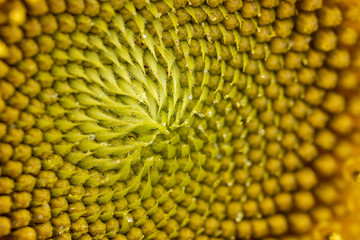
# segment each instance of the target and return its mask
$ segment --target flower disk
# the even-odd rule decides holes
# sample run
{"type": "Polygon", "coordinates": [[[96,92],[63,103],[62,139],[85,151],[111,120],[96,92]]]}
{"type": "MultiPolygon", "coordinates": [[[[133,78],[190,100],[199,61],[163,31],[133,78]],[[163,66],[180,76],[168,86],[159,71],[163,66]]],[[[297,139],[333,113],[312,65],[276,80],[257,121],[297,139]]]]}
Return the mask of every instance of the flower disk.
{"type": "Polygon", "coordinates": [[[360,235],[360,205],[359,200],[360,164],[360,90],[359,86],[360,66],[360,6],[350,1],[330,0],[116,0],[0,0],[0,239],[34,240],[100,239],[107,240],[170,239],[191,240],[224,239],[337,240],[354,239],[360,235]]]}

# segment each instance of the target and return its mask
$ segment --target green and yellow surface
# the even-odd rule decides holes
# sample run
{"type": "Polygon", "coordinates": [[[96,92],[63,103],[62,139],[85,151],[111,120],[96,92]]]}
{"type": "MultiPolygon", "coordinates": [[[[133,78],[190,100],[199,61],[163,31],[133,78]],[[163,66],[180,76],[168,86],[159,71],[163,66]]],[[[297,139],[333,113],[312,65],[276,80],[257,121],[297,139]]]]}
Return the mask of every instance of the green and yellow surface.
{"type": "Polygon", "coordinates": [[[124,0],[0,0],[0,239],[29,240],[37,239],[80,240],[196,239],[326,240],[357,240],[360,235],[360,162],[359,158],[360,134],[360,91],[359,87],[360,53],[360,8],[355,1],[337,0],[144,0],[129,1],[124,0]]]}

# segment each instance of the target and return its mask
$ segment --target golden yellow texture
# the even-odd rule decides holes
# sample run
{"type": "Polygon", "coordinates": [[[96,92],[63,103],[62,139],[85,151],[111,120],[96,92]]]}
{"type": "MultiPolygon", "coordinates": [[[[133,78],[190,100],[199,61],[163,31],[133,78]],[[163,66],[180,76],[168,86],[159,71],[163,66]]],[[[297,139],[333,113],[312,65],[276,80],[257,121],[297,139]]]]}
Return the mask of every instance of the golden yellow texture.
{"type": "Polygon", "coordinates": [[[65,239],[131,239],[188,239],[337,240],[358,239],[360,235],[360,151],[360,93],[359,89],[360,47],[360,7],[356,1],[340,0],[206,0],[0,0],[0,240],[65,239]]]}

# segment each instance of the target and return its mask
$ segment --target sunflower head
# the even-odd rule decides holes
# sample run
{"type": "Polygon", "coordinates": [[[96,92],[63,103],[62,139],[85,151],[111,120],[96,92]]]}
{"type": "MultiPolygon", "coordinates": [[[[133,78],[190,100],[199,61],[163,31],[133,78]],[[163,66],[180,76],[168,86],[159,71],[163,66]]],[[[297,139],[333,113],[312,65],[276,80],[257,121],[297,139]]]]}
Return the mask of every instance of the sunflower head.
{"type": "Polygon", "coordinates": [[[359,33],[359,5],[353,1],[327,0],[139,0],[132,1],[62,0],[0,0],[0,239],[100,239],[235,239],[328,240],[355,239],[359,234],[359,174],[360,168],[357,148],[360,144],[359,120],[360,112],[359,85],[360,52],[359,33]]]}

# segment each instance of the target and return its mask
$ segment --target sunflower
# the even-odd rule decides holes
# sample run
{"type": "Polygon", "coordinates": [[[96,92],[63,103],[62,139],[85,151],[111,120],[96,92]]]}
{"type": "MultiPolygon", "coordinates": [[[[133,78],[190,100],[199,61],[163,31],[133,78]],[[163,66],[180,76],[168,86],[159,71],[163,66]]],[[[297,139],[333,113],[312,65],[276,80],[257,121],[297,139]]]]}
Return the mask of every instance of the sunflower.
{"type": "Polygon", "coordinates": [[[360,234],[359,196],[360,169],[359,158],[360,133],[359,129],[360,103],[359,75],[360,63],[360,7],[355,1],[337,0],[25,0],[0,0],[0,239],[32,240],[37,239],[121,240],[156,239],[205,240],[209,239],[316,240],[338,240],[357,239],[360,234]]]}

